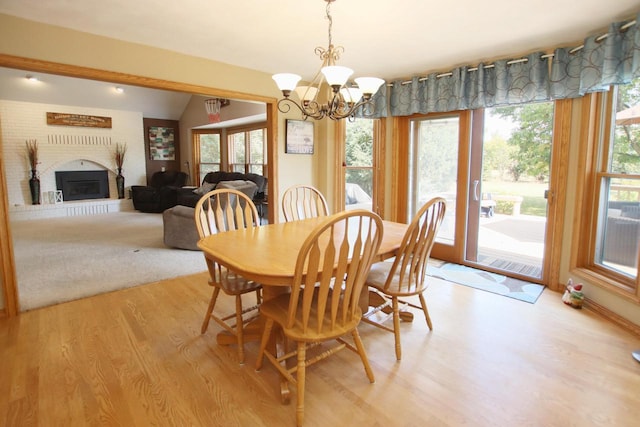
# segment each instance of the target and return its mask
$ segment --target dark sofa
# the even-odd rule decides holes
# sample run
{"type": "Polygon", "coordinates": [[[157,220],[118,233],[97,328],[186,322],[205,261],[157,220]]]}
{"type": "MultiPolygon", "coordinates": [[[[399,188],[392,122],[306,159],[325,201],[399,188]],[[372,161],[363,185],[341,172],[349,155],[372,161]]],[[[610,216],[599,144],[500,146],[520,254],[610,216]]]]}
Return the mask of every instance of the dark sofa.
{"type": "Polygon", "coordinates": [[[177,198],[179,189],[185,185],[187,178],[187,174],[179,171],[165,171],[161,172],[154,172],[148,186],[131,186],[131,195],[133,203],[135,209],[143,212],[152,213],[159,213],[177,204],[177,198]]]}
{"type": "MultiPolygon", "coordinates": [[[[253,200],[256,205],[261,204],[265,198],[267,180],[264,176],[252,173],[229,172],[223,171],[208,172],[203,179],[202,186],[206,183],[216,185],[221,182],[226,181],[251,181],[255,183],[257,188],[253,200]]],[[[177,204],[185,206],[194,207],[202,195],[202,194],[195,193],[193,189],[182,188],[178,190],[177,197],[177,204]]],[[[209,191],[215,189],[215,187],[211,187],[209,191]]]]}

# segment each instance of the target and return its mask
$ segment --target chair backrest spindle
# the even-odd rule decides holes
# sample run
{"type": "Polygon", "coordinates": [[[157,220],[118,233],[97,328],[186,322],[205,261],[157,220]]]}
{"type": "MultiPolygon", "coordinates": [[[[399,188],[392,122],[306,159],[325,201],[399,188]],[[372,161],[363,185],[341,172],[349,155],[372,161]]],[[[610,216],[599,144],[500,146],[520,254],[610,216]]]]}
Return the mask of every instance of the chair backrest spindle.
{"type": "Polygon", "coordinates": [[[251,228],[259,225],[260,223],[256,207],[250,198],[242,192],[232,189],[218,189],[207,193],[200,198],[195,208],[195,220],[200,238],[220,232],[244,228],[251,228]]]}
{"type": "Polygon", "coordinates": [[[282,208],[286,222],[297,220],[323,216],[327,216],[329,213],[328,205],[325,198],[319,190],[311,186],[303,185],[297,185],[289,188],[284,192],[282,202],[282,208]]]}

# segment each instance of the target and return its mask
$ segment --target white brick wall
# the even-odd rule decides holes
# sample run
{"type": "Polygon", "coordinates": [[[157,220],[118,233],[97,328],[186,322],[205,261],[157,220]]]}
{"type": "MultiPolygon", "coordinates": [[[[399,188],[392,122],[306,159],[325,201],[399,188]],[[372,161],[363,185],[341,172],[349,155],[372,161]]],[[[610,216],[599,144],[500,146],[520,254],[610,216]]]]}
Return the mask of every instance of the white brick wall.
{"type": "Polygon", "coordinates": [[[31,203],[28,181],[30,177],[30,169],[26,151],[25,140],[36,139],[39,147],[39,162],[38,169],[41,185],[41,193],[56,190],[55,171],[66,170],[109,170],[110,199],[117,199],[117,191],[115,182],[116,168],[113,158],[113,151],[116,143],[126,143],[128,148],[125,159],[123,170],[126,185],[125,196],[128,196],[128,188],[132,185],[144,185],[146,181],[143,120],[141,112],[134,112],[0,100],[0,123],[5,161],[8,199],[11,207],[18,211],[31,203]],[[46,112],[66,113],[112,117],[112,129],[66,126],[46,125],[46,112]]]}

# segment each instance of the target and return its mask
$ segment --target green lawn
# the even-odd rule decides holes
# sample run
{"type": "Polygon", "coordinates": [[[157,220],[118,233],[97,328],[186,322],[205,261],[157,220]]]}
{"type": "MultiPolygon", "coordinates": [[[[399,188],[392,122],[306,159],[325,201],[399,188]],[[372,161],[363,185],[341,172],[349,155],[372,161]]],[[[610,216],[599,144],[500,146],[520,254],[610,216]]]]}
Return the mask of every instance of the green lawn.
{"type": "Polygon", "coordinates": [[[528,182],[496,181],[482,181],[482,192],[503,195],[516,195],[524,197],[521,207],[521,214],[540,216],[546,216],[547,203],[543,193],[548,189],[548,183],[528,182]]]}

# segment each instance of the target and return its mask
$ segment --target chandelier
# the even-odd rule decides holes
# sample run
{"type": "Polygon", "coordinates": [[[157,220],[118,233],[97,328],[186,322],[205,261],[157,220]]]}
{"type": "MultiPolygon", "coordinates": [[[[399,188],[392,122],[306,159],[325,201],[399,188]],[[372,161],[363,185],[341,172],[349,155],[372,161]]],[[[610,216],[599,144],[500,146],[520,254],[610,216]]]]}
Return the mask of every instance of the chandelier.
{"type": "Polygon", "coordinates": [[[350,68],[334,65],[344,51],[342,46],[333,46],[332,41],[332,18],[330,12],[331,3],[336,0],[323,0],[327,2],[326,9],[326,17],[329,21],[328,30],[328,48],[316,47],[314,52],[322,59],[322,66],[310,84],[297,86],[302,76],[290,73],[280,73],[272,76],[284,97],[278,101],[278,109],[283,113],[289,112],[292,105],[300,110],[305,120],[309,117],[318,120],[328,117],[334,120],[338,120],[346,118],[353,120],[358,109],[363,106],[363,115],[371,115],[372,111],[367,111],[366,106],[371,103],[371,98],[385,81],[375,77],[362,77],[354,79],[356,85],[349,83],[348,79],[354,73],[350,68]],[[326,103],[319,100],[320,90],[325,81],[331,88],[331,92],[326,103]],[[292,91],[296,92],[301,103],[299,103],[290,98],[292,91]]]}

